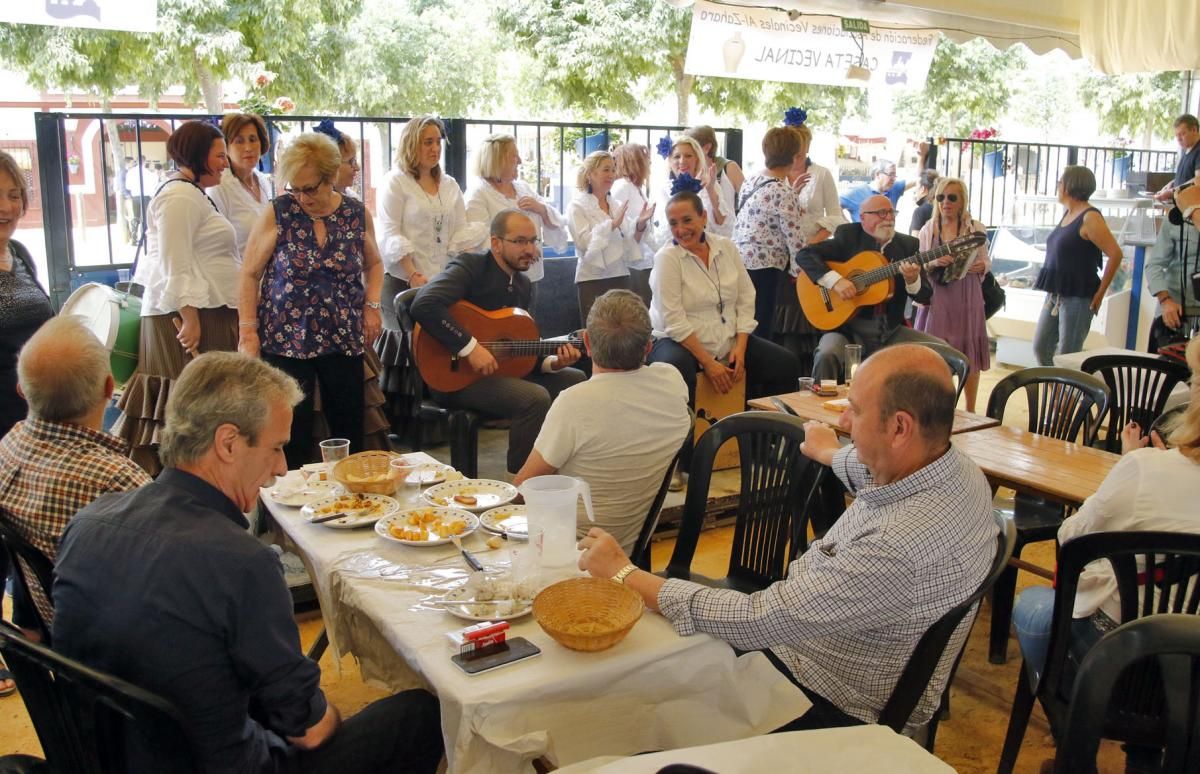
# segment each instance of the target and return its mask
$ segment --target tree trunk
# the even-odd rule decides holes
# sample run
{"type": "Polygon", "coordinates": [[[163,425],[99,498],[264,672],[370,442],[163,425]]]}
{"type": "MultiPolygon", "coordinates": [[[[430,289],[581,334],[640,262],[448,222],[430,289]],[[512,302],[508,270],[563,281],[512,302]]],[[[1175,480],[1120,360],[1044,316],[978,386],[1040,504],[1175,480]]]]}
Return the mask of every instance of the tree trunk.
{"type": "MultiPolygon", "coordinates": [[[[129,221],[125,208],[127,200],[123,190],[119,190],[120,183],[125,165],[125,157],[119,134],[119,121],[112,119],[102,121],[108,144],[111,168],[115,172],[111,176],[112,184],[119,189],[114,191],[114,199],[116,206],[116,221],[118,234],[126,244],[136,243],[137,235],[133,235],[129,226],[129,221]]],[[[100,106],[102,114],[111,112],[111,95],[103,94],[100,97],[100,106]]]]}
{"type": "Polygon", "coordinates": [[[684,73],[684,57],[672,57],[672,67],[675,80],[675,91],[677,103],[677,123],[681,126],[688,126],[689,118],[689,98],[694,85],[695,77],[684,73]]]}
{"type": "Polygon", "coordinates": [[[210,114],[218,116],[223,113],[222,84],[216,78],[212,72],[198,57],[194,55],[194,65],[197,78],[200,85],[202,96],[206,109],[210,114]]]}

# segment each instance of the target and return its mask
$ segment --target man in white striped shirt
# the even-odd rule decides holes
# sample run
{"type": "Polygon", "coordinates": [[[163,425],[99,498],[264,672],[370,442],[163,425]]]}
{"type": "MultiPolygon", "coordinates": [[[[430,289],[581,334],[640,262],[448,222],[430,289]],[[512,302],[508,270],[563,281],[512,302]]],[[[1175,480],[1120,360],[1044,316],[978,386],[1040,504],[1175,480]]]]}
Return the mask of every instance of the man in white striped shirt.
{"type": "MultiPolygon", "coordinates": [[[[853,444],[841,447],[832,429],[817,422],[807,423],[802,453],[832,469],[856,499],[834,526],[789,567],[787,579],[751,595],[635,571],[610,535],[594,528],[581,542],[580,567],[598,577],[618,577],[672,622],[679,635],[705,632],[741,650],[761,650],[810,697],[814,707],[786,728],[791,730],[875,722],[920,637],[933,622],[976,590],[990,568],[996,545],[990,486],[977,466],[949,444],[956,397],[947,367],[939,355],[919,345],[897,345],[876,352],[857,370],[841,425],[850,431],[853,444]]],[[[973,616],[968,616],[954,633],[910,720],[910,730],[926,723],[935,712],[955,657],[965,642],[973,616]]]]}

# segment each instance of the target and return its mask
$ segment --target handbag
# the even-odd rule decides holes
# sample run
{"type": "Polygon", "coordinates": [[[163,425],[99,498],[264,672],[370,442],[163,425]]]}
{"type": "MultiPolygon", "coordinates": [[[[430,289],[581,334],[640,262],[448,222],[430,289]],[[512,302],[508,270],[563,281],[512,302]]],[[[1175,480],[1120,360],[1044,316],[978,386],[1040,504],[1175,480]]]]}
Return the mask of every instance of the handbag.
{"type": "Polygon", "coordinates": [[[984,304],[985,319],[989,319],[1005,306],[1006,298],[1006,292],[999,284],[992,272],[988,271],[982,280],[981,287],[984,304]]]}

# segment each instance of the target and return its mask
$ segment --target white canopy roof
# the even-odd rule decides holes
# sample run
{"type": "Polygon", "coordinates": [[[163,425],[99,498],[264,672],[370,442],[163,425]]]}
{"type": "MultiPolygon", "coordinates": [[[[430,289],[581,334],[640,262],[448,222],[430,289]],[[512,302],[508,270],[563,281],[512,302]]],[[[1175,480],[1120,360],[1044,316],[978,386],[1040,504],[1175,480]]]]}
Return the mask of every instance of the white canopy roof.
{"type": "MultiPolygon", "coordinates": [[[[1059,48],[1075,59],[1085,55],[1097,69],[1107,73],[1200,70],[1200,2],[1193,0],[723,0],[729,4],[780,7],[807,13],[867,19],[873,26],[890,26],[939,30],[959,43],[979,36],[1002,49],[1021,42],[1038,55],[1059,48]]],[[[690,5],[691,0],[664,0],[676,6],[690,5]]]]}

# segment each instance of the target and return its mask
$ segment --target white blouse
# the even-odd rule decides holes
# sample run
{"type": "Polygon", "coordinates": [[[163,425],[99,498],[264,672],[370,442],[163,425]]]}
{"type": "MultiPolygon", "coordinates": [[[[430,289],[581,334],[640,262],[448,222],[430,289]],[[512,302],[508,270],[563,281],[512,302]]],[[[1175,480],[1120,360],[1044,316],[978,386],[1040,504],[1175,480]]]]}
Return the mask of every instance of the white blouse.
{"type": "Polygon", "coordinates": [[[651,224],[647,225],[640,241],[636,239],[637,220],[648,201],[641,189],[627,179],[623,178],[614,182],[610,195],[611,207],[618,209],[627,202],[628,206],[623,220],[622,229],[624,233],[633,234],[638,244],[640,256],[628,264],[628,268],[638,270],[649,270],[653,268],[655,255],[660,245],[651,224]]]}
{"type": "MultiPolygon", "coordinates": [[[[672,244],[673,240],[670,229],[666,209],[667,204],[671,197],[672,180],[668,180],[666,184],[660,189],[654,217],[655,233],[655,239],[660,246],[672,244]]],[[[706,187],[698,193],[708,219],[705,233],[723,235],[718,231],[713,215],[714,209],[706,187]]],[[[732,199],[726,201],[723,194],[719,194],[719,206],[730,232],[724,236],[731,237],[735,219],[735,210],[732,199]]]]}
{"type": "MultiPolygon", "coordinates": [[[[492,219],[500,212],[506,209],[520,209],[517,204],[519,199],[526,196],[534,197],[546,207],[549,217],[548,223],[536,212],[524,211],[535,224],[539,237],[544,245],[558,252],[565,251],[569,241],[565,220],[549,201],[539,196],[523,180],[514,180],[513,184],[516,192],[516,198],[510,199],[485,180],[480,179],[470,192],[466,201],[466,216],[468,221],[483,224],[485,233],[476,249],[482,253],[490,249],[490,227],[492,219]]],[[[544,277],[544,266],[540,258],[524,273],[534,283],[544,277]]]]}
{"type": "Polygon", "coordinates": [[[482,224],[468,222],[461,190],[454,178],[443,172],[440,177],[439,190],[436,196],[426,193],[409,173],[393,168],[385,176],[378,201],[378,212],[376,220],[379,246],[386,272],[406,281],[409,275],[401,266],[400,259],[411,253],[416,270],[430,279],[443,269],[450,257],[476,248],[488,231],[482,224]]]}
{"type": "Polygon", "coordinates": [[[241,183],[231,169],[226,169],[222,174],[219,184],[206,189],[206,193],[212,200],[220,213],[230,221],[235,231],[239,264],[243,258],[249,235],[262,212],[270,206],[271,198],[270,179],[256,169],[252,173],[257,180],[261,198],[255,198],[241,183]]]}
{"type": "Polygon", "coordinates": [[[651,276],[652,299],[650,313],[654,338],[668,337],[680,343],[694,333],[707,351],[719,360],[729,355],[739,333],[752,334],[757,324],[754,318],[755,289],[733,241],[711,233],[706,239],[711,252],[707,268],[700,259],[679,245],[671,244],[659,249],[651,276]]]}
{"type": "Polygon", "coordinates": [[[200,308],[237,307],[240,259],[233,225],[216,210],[211,200],[196,186],[186,181],[166,184],[148,205],[146,219],[147,235],[146,252],[139,263],[135,280],[146,288],[142,298],[141,317],[175,312],[186,306],[200,308]]]}
{"type": "MultiPolygon", "coordinates": [[[[602,210],[595,195],[578,191],[567,207],[568,228],[575,244],[577,259],[575,282],[579,282],[628,276],[628,265],[640,259],[640,251],[631,231],[627,236],[624,226],[613,230],[611,216],[602,210]]],[[[609,204],[610,212],[615,212],[616,206],[610,195],[609,204]]]]}
{"type": "Polygon", "coordinates": [[[720,201],[720,207],[725,219],[723,223],[718,225],[710,219],[710,230],[714,233],[732,239],[736,216],[736,198],[737,194],[727,174],[721,173],[718,178],[718,193],[720,201]]]}
{"type": "Polygon", "coordinates": [[[809,164],[809,171],[811,175],[809,182],[797,193],[798,202],[802,210],[802,230],[806,239],[810,239],[822,228],[832,233],[837,226],[846,222],[841,206],[835,181],[830,170],[816,164],[809,164]]]}

